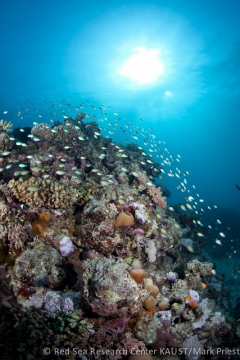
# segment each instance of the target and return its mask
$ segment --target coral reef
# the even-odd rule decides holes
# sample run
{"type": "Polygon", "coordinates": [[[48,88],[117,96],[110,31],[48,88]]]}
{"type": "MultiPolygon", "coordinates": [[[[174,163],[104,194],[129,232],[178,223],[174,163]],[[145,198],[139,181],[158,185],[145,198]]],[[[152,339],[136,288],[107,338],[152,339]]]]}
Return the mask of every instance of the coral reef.
{"type": "Polygon", "coordinates": [[[240,336],[239,324],[234,324],[229,315],[230,297],[224,285],[224,280],[219,278],[213,270],[214,266],[201,250],[209,230],[201,222],[196,213],[187,211],[185,206],[168,207],[166,199],[171,194],[164,184],[159,184],[157,177],[163,172],[162,166],[169,165],[169,159],[158,164],[136,144],[123,145],[101,135],[101,128],[95,120],[84,113],[79,113],[75,118],[64,116],[64,123],[55,121],[53,126],[42,123],[30,128],[14,129],[15,141],[11,135],[12,123],[0,121],[0,149],[2,153],[0,160],[0,301],[0,350],[4,359],[43,359],[42,349],[49,346],[51,354],[49,358],[59,358],[70,348],[77,348],[77,354],[68,353],[66,359],[102,360],[141,359],[201,359],[201,355],[180,354],[182,348],[206,350],[223,347],[236,350],[240,336]],[[63,349],[63,354],[53,354],[55,348],[63,349]],[[12,345],[10,339],[15,339],[16,346],[12,345]],[[169,350],[163,357],[162,350],[169,350]]]}

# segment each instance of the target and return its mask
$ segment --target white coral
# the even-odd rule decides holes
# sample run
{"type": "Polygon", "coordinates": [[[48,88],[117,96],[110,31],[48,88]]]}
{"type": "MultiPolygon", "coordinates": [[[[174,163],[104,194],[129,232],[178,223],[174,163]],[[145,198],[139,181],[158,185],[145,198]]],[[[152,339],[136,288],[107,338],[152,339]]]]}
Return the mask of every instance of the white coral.
{"type": "Polygon", "coordinates": [[[147,253],[148,257],[148,261],[150,262],[154,262],[156,261],[156,257],[157,251],[155,244],[153,240],[148,240],[145,246],[145,252],[147,253]]]}

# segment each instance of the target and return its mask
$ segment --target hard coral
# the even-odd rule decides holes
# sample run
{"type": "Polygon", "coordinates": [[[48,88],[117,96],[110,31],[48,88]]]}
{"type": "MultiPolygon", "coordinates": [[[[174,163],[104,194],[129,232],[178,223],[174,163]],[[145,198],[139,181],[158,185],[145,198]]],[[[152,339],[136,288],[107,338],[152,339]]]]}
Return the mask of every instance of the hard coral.
{"type": "Polygon", "coordinates": [[[9,136],[5,133],[1,133],[0,136],[0,149],[3,153],[3,151],[11,149],[12,147],[13,142],[10,140],[9,136]]]}
{"type": "Polygon", "coordinates": [[[159,294],[159,290],[158,286],[157,286],[153,284],[148,283],[144,285],[144,289],[148,291],[149,291],[151,296],[155,297],[159,294]]]}
{"type": "Polygon", "coordinates": [[[159,309],[162,311],[167,309],[169,305],[169,301],[167,299],[163,299],[158,305],[159,309]]]}
{"type": "Polygon", "coordinates": [[[23,250],[26,246],[29,240],[31,240],[32,236],[28,224],[23,225],[19,223],[14,223],[16,224],[11,224],[7,226],[1,225],[0,226],[0,239],[2,239],[4,244],[8,246],[17,250],[23,250]]]}
{"type": "Polygon", "coordinates": [[[3,132],[10,132],[12,129],[13,124],[9,121],[0,120],[0,131],[3,132]]]}
{"type": "Polygon", "coordinates": [[[144,307],[146,310],[150,310],[154,309],[156,305],[156,301],[154,297],[153,296],[149,296],[144,302],[144,307]]]}
{"type": "Polygon", "coordinates": [[[51,208],[65,208],[68,206],[73,204],[78,198],[80,196],[80,192],[74,188],[69,186],[65,186],[56,181],[49,183],[45,180],[40,178],[31,177],[31,178],[25,181],[21,178],[17,180],[12,179],[8,184],[8,186],[17,199],[30,206],[35,206],[51,208]],[[29,188],[33,186],[39,187],[39,191],[30,191],[29,188]]]}
{"type": "Polygon", "coordinates": [[[161,189],[158,187],[158,188],[154,185],[153,184],[149,185],[149,181],[148,177],[144,174],[142,173],[138,173],[138,180],[143,189],[146,189],[148,193],[151,197],[155,204],[157,204],[160,208],[165,209],[167,208],[166,198],[162,195],[161,189]]]}
{"type": "Polygon", "coordinates": [[[133,215],[127,212],[121,212],[117,217],[114,222],[114,226],[116,227],[125,226],[129,226],[134,224],[134,219],[133,215]]]}
{"type": "Polygon", "coordinates": [[[43,138],[43,139],[51,141],[54,137],[54,133],[51,130],[51,126],[50,128],[47,124],[41,123],[36,125],[32,128],[31,133],[33,134],[41,139],[43,138]]]}
{"type": "MultiPolygon", "coordinates": [[[[85,250],[92,249],[104,255],[108,255],[113,254],[125,258],[131,255],[131,249],[129,245],[131,230],[130,226],[122,226],[114,227],[114,219],[116,215],[115,207],[110,206],[109,201],[101,197],[101,200],[94,199],[90,199],[88,203],[84,206],[77,232],[77,238],[75,242],[77,245],[81,245],[85,250]]],[[[134,220],[132,216],[126,215],[130,220],[134,220]]]]}
{"type": "Polygon", "coordinates": [[[146,276],[146,274],[144,270],[139,268],[134,268],[136,269],[132,269],[130,273],[130,276],[135,280],[137,284],[141,284],[143,281],[143,280],[146,276]]]}
{"type": "Polygon", "coordinates": [[[46,124],[42,123],[33,127],[32,131],[30,132],[36,136],[37,136],[41,139],[47,140],[55,145],[61,145],[72,144],[73,140],[73,138],[77,139],[79,136],[83,136],[83,133],[77,129],[74,125],[61,124],[57,126],[54,126],[53,129],[46,124]]]}

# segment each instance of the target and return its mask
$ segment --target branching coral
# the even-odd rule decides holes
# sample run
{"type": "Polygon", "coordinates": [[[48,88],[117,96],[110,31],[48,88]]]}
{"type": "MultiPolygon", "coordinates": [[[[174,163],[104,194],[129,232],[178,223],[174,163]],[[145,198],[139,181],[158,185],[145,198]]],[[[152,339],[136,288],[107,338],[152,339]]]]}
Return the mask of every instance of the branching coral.
{"type": "Polygon", "coordinates": [[[160,207],[164,209],[168,208],[167,207],[167,204],[165,200],[167,198],[163,196],[160,188],[159,187],[151,186],[147,189],[149,195],[151,196],[153,201],[160,207]]]}
{"type": "Polygon", "coordinates": [[[82,123],[82,127],[84,128],[84,132],[86,133],[90,140],[91,142],[94,138],[94,133],[97,132],[99,133],[100,131],[98,124],[95,122],[89,122],[87,123],[82,123]]]}
{"type": "Polygon", "coordinates": [[[0,136],[0,150],[3,151],[8,150],[12,148],[12,142],[9,137],[6,133],[1,133],[0,136]]]}
{"type": "Polygon", "coordinates": [[[62,144],[72,144],[73,140],[73,139],[77,139],[80,136],[84,137],[84,134],[74,126],[72,125],[63,124],[63,125],[56,126],[53,128],[54,134],[54,142],[62,144]]]}
{"type": "Polygon", "coordinates": [[[203,276],[210,275],[213,265],[212,263],[203,263],[196,259],[192,261],[187,263],[187,266],[185,270],[185,274],[186,276],[189,288],[201,288],[201,283],[202,281],[201,276],[203,276]]]}
{"type": "Polygon", "coordinates": [[[8,216],[10,209],[4,201],[0,200],[0,221],[2,221],[8,216]]]}
{"type": "MultiPolygon", "coordinates": [[[[45,310],[33,308],[29,308],[28,311],[20,306],[16,306],[14,312],[8,311],[7,314],[0,314],[0,324],[1,354],[1,359],[21,359],[25,353],[29,359],[42,359],[42,349],[46,347],[49,348],[53,345],[66,352],[70,348],[75,349],[87,355],[89,359],[90,350],[94,345],[93,340],[90,345],[91,337],[90,330],[93,326],[81,316],[81,311],[69,312],[64,313],[60,316],[56,316],[56,313],[49,313],[45,310]]],[[[73,359],[86,359],[85,355],[70,356],[73,359]]],[[[105,345],[105,340],[99,333],[99,337],[105,345]]]]}
{"type": "Polygon", "coordinates": [[[31,239],[31,235],[29,229],[26,225],[23,226],[19,224],[15,224],[8,229],[8,236],[9,246],[12,248],[19,249],[23,250],[27,243],[27,241],[31,239]]]}
{"type": "Polygon", "coordinates": [[[147,189],[148,194],[149,194],[154,202],[155,203],[160,207],[166,210],[167,204],[165,200],[167,198],[163,196],[160,188],[158,187],[157,187],[151,183],[146,175],[142,173],[138,173],[138,180],[143,189],[147,189]]]}
{"type": "Polygon", "coordinates": [[[21,178],[18,180],[11,179],[8,185],[12,192],[16,197],[17,199],[30,206],[35,206],[51,208],[64,208],[72,204],[80,197],[81,193],[74,188],[69,186],[65,186],[56,181],[50,183],[44,179],[32,177],[25,181],[21,178]],[[32,187],[35,187],[39,190],[35,191],[31,191],[32,187]]]}
{"type": "Polygon", "coordinates": [[[8,226],[0,225],[0,239],[4,241],[2,242],[4,243],[11,248],[13,248],[19,250],[23,250],[26,246],[28,242],[28,241],[32,239],[32,235],[29,227],[28,224],[23,225],[19,223],[10,223],[8,226]]]}
{"type": "Polygon", "coordinates": [[[42,123],[33,127],[32,132],[35,136],[37,136],[41,139],[42,139],[53,142],[54,145],[59,144],[59,145],[68,144],[72,144],[74,138],[75,140],[80,136],[84,137],[84,134],[72,124],[66,125],[68,124],[62,124],[51,128],[46,124],[42,123]]]}
{"type": "Polygon", "coordinates": [[[40,138],[40,139],[44,139],[50,141],[54,138],[55,135],[54,134],[51,130],[51,129],[47,124],[41,123],[36,125],[35,125],[32,129],[31,133],[36,136],[40,138]]]}
{"type": "Polygon", "coordinates": [[[5,226],[1,224],[0,225],[0,240],[3,240],[5,242],[7,240],[8,228],[5,226]]]}
{"type": "Polygon", "coordinates": [[[9,121],[0,120],[0,131],[5,132],[10,132],[12,129],[13,124],[9,121]]]}

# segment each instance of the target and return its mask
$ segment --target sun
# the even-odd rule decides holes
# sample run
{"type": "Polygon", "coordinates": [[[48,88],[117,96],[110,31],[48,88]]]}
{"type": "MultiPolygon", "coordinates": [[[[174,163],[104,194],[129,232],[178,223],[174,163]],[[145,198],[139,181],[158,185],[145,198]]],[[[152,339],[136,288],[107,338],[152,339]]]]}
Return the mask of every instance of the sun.
{"type": "Polygon", "coordinates": [[[128,58],[121,66],[118,70],[118,74],[129,79],[138,85],[144,85],[151,84],[157,81],[159,77],[164,73],[164,66],[163,62],[159,58],[161,52],[157,49],[147,49],[144,47],[139,47],[132,49],[135,53],[128,58]]]}

